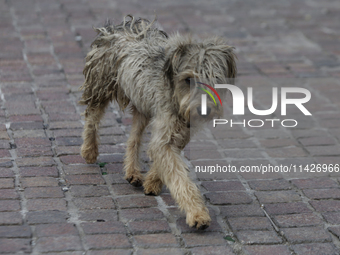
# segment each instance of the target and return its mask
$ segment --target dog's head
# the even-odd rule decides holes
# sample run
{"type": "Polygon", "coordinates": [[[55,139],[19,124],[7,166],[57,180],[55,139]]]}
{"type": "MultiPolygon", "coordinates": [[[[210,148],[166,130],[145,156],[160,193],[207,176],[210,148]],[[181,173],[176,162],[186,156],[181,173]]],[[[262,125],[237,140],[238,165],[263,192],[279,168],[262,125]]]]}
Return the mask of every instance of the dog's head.
{"type": "Polygon", "coordinates": [[[186,122],[188,126],[194,127],[213,118],[221,116],[223,112],[222,103],[224,91],[216,91],[213,84],[232,84],[237,72],[235,60],[236,57],[233,51],[233,47],[227,45],[223,39],[219,38],[212,38],[197,42],[189,37],[184,37],[177,35],[170,38],[166,54],[166,61],[164,71],[167,82],[172,89],[173,93],[173,99],[179,114],[186,122]],[[202,108],[202,101],[204,105],[202,108]]]}

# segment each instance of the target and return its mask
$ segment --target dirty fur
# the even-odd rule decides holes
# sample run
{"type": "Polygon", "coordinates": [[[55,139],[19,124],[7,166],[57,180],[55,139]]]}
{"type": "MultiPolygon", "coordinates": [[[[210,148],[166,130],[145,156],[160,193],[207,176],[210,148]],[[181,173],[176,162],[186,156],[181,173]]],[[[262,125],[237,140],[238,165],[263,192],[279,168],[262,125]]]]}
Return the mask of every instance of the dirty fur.
{"type": "Polygon", "coordinates": [[[143,185],[145,194],[150,195],[156,195],[160,194],[163,184],[167,186],[180,208],[186,212],[186,220],[188,225],[200,229],[204,229],[209,226],[211,220],[198,188],[189,178],[186,165],[181,157],[180,152],[190,140],[190,134],[198,130],[202,123],[222,114],[223,108],[208,100],[207,105],[212,111],[203,118],[197,110],[201,102],[199,89],[192,88],[192,81],[206,81],[211,84],[225,84],[235,77],[237,72],[233,48],[227,45],[223,39],[217,37],[199,41],[194,40],[191,36],[183,36],[176,34],[169,36],[164,32],[155,27],[154,23],[144,19],[136,19],[129,14],[120,25],[109,24],[96,29],[98,35],[92,44],[92,49],[87,55],[84,71],[85,81],[81,88],[83,92],[80,104],[86,105],[83,138],[84,142],[81,148],[81,156],[89,163],[94,163],[98,156],[98,135],[99,123],[110,101],[116,101],[123,111],[130,105],[133,118],[133,123],[128,141],[124,163],[125,179],[135,186],[143,185]],[[140,173],[139,151],[144,130],[149,124],[152,129],[152,135],[148,150],[148,154],[153,162],[151,168],[145,177],[140,173]]]}

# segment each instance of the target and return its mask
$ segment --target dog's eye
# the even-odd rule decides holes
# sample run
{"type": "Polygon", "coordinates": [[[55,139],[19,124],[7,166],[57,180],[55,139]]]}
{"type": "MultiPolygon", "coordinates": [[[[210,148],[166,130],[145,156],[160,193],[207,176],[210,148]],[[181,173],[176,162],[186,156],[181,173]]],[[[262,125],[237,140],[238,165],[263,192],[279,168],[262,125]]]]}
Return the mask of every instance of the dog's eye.
{"type": "Polygon", "coordinates": [[[192,78],[186,78],[185,81],[187,85],[190,85],[190,79],[192,78]]]}

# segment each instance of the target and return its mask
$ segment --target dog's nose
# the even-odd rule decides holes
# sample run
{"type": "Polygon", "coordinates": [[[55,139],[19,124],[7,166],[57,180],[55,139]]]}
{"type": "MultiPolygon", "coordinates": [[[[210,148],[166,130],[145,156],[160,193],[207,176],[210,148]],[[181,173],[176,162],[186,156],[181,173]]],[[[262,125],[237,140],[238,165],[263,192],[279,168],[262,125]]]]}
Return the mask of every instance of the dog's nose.
{"type": "Polygon", "coordinates": [[[202,117],[210,115],[211,111],[211,108],[209,107],[207,107],[207,111],[206,115],[202,115],[201,112],[201,107],[197,107],[197,111],[199,115],[204,116],[202,117]]]}

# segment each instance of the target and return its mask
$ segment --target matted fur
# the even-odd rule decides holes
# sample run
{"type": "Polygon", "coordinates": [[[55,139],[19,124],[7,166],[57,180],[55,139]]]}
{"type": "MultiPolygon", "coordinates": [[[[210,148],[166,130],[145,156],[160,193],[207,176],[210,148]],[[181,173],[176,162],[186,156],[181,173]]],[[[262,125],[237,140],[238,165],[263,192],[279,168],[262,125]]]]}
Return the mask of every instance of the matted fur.
{"type": "Polygon", "coordinates": [[[205,80],[212,84],[230,83],[229,79],[235,78],[236,74],[235,56],[232,47],[228,46],[223,39],[216,37],[201,41],[196,41],[189,36],[183,36],[176,34],[169,37],[162,31],[156,28],[153,23],[143,19],[136,19],[128,15],[121,24],[116,26],[111,24],[96,29],[98,35],[92,45],[92,50],[88,53],[84,70],[85,81],[82,87],[84,91],[80,103],[87,106],[85,113],[85,125],[83,135],[84,142],[81,149],[82,156],[89,163],[94,163],[98,155],[98,135],[99,123],[109,102],[113,100],[117,101],[122,110],[131,105],[133,120],[131,132],[127,144],[127,148],[124,163],[125,177],[132,185],[137,186],[143,185],[145,194],[158,195],[164,183],[167,186],[180,208],[186,212],[188,225],[203,229],[209,226],[211,220],[198,188],[189,178],[186,165],[181,157],[180,152],[190,140],[190,132],[196,131],[202,122],[222,113],[221,108],[208,101],[208,106],[212,109],[210,114],[203,121],[197,109],[200,104],[199,90],[190,88],[188,79],[205,80]],[[154,161],[145,179],[140,172],[139,155],[141,140],[146,125],[152,125],[152,135],[148,151],[150,158],[154,161]],[[196,122],[196,118],[201,120],[196,122]]]}

